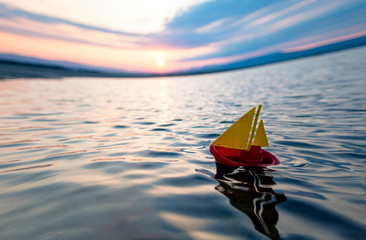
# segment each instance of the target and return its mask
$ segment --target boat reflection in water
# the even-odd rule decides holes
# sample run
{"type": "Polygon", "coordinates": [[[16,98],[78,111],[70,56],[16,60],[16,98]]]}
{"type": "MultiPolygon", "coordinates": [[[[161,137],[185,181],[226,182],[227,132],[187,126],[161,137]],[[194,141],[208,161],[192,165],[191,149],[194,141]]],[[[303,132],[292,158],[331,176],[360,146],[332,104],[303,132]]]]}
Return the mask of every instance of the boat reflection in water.
{"type": "Polygon", "coordinates": [[[280,239],[280,237],[276,226],[279,216],[275,208],[276,204],[286,201],[285,195],[274,192],[274,191],[270,186],[275,184],[273,178],[269,173],[269,171],[262,168],[249,168],[237,169],[232,167],[228,167],[216,162],[217,170],[215,178],[219,183],[216,189],[230,199],[230,204],[246,214],[251,220],[258,231],[273,239],[280,239]]]}

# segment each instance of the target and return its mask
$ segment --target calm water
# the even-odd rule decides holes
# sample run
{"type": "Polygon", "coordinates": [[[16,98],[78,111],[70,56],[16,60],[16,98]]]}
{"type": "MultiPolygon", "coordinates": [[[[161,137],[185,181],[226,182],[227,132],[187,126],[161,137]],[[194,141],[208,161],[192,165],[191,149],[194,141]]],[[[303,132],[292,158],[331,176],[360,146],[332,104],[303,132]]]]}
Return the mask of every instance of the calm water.
{"type": "Polygon", "coordinates": [[[336,53],[240,71],[209,75],[154,79],[110,79],[18,80],[0,81],[0,239],[269,239],[363,239],[366,233],[365,181],[366,131],[366,47],[336,53]],[[266,148],[281,161],[280,165],[264,169],[226,169],[217,165],[208,150],[208,145],[238,118],[252,107],[263,103],[262,113],[271,147],[266,148]]]}

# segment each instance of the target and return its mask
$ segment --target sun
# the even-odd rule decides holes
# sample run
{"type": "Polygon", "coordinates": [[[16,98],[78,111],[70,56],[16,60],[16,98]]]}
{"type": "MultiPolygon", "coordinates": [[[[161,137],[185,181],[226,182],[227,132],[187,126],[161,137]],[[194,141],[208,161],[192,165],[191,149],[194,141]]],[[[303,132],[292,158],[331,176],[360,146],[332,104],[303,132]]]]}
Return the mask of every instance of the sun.
{"type": "Polygon", "coordinates": [[[163,57],[158,57],[157,60],[157,64],[161,66],[165,64],[165,61],[163,57]]]}

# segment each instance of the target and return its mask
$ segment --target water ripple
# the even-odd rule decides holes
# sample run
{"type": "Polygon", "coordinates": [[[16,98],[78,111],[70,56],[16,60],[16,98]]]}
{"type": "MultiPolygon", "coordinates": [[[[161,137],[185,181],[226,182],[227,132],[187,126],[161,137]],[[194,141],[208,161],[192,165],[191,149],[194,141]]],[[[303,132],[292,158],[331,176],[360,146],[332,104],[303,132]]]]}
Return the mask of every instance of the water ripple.
{"type": "Polygon", "coordinates": [[[365,214],[365,186],[366,126],[364,83],[365,48],[334,54],[233,72],[197,76],[148,79],[65,79],[0,81],[0,227],[0,239],[268,239],[361,239],[366,235],[365,214]],[[280,165],[262,169],[250,168],[229,169],[216,164],[208,149],[209,144],[246,111],[263,102],[262,116],[270,144],[268,150],[281,160],[280,165]]]}
{"type": "Polygon", "coordinates": [[[11,169],[0,171],[0,174],[12,172],[21,171],[33,169],[40,168],[44,168],[52,166],[54,164],[47,164],[43,165],[40,165],[32,166],[21,168],[11,169]]]}

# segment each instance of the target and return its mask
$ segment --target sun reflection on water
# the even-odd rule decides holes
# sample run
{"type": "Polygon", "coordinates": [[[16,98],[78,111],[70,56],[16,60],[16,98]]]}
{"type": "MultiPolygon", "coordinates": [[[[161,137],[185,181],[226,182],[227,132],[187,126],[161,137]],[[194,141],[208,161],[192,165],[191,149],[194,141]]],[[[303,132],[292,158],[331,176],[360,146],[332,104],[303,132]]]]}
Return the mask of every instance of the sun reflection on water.
{"type": "Polygon", "coordinates": [[[170,116],[169,105],[170,99],[168,93],[168,91],[166,85],[166,80],[164,79],[160,79],[160,106],[161,112],[160,117],[162,120],[166,119],[170,116]]]}

